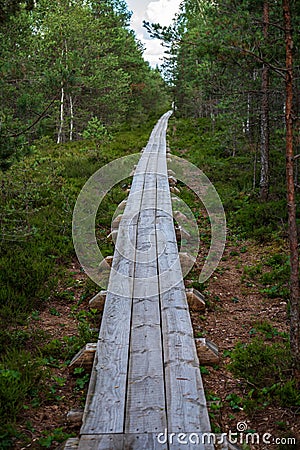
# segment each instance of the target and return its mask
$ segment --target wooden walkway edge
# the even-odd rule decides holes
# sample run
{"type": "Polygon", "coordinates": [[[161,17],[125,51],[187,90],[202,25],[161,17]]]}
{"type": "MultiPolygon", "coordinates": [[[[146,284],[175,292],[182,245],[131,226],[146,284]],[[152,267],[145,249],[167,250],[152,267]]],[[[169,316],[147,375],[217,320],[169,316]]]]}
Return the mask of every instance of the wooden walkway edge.
{"type": "Polygon", "coordinates": [[[215,448],[213,444],[182,443],[184,435],[195,438],[211,431],[195,343],[182,275],[173,220],[166,156],[166,130],[171,111],[163,115],[155,127],[137,166],[123,216],[120,222],[108,288],[85,408],[78,446],[79,450],[158,449],[162,450],[197,449],[209,450],[215,448]]]}

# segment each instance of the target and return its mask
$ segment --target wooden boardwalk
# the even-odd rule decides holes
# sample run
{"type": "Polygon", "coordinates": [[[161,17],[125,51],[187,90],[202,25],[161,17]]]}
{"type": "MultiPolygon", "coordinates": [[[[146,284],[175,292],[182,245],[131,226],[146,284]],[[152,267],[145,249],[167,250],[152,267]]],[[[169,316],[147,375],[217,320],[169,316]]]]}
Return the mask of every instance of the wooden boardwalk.
{"type": "Polygon", "coordinates": [[[137,166],[124,213],[119,227],[109,284],[102,321],[78,446],[79,450],[158,449],[214,449],[213,445],[182,444],[178,433],[210,433],[210,426],[190,317],[181,270],[173,221],[166,157],[166,128],[171,112],[167,112],[157,123],[137,166]],[[166,444],[164,434],[166,429],[168,436],[173,433],[166,444]]]}

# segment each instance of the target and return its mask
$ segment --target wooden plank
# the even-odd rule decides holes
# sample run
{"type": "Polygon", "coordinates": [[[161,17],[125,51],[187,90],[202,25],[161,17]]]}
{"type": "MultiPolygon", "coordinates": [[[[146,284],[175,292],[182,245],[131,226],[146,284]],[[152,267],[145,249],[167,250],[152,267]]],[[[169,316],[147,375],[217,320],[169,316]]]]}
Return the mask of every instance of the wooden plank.
{"type": "MultiPolygon", "coordinates": [[[[210,424],[207,411],[206,403],[197,354],[193,336],[192,327],[182,277],[178,276],[180,272],[180,265],[178,257],[175,229],[170,227],[170,218],[168,214],[159,214],[156,224],[157,230],[166,236],[165,249],[158,261],[160,277],[162,312],[162,326],[165,363],[167,414],[168,430],[177,433],[181,431],[185,433],[200,431],[205,432],[210,432],[210,424]],[[177,274],[178,283],[170,287],[169,270],[172,266],[172,273],[177,274]]],[[[171,200],[167,185],[161,185],[159,202],[164,204],[171,200]]]]}
{"type": "Polygon", "coordinates": [[[83,367],[87,370],[90,370],[92,367],[97,345],[96,343],[88,343],[75,355],[69,364],[69,368],[72,369],[79,367],[83,367]]]}
{"type": "Polygon", "coordinates": [[[181,446],[177,442],[163,445],[157,441],[157,435],[167,429],[175,434],[210,430],[201,378],[182,278],[172,217],[172,209],[167,174],[165,132],[170,113],[166,113],[155,127],[136,169],[127,203],[120,225],[108,291],[90,385],[79,446],[79,450],[158,449],[180,450],[181,446]],[[162,252],[158,259],[157,249],[162,252]]]}
{"type": "Polygon", "coordinates": [[[126,422],[125,429],[126,433],[141,432],[158,432],[166,427],[166,418],[164,388],[164,377],[162,353],[161,330],[160,310],[158,293],[159,289],[157,273],[157,256],[155,231],[156,189],[156,178],[157,154],[152,152],[146,171],[141,209],[137,229],[137,245],[134,281],[130,358],[128,381],[128,395],[126,411],[126,422]]]}
{"type": "Polygon", "coordinates": [[[158,164],[158,151],[161,147],[160,141],[164,124],[161,120],[161,124],[155,127],[150,140],[142,156],[150,155],[145,173],[143,196],[137,231],[137,246],[134,287],[134,297],[132,321],[130,363],[128,382],[128,398],[126,412],[126,432],[158,432],[166,428],[166,420],[164,386],[164,371],[162,357],[161,326],[160,308],[158,292],[159,288],[157,274],[157,244],[154,240],[156,233],[156,226],[155,221],[157,205],[156,193],[158,164]]]}
{"type": "Polygon", "coordinates": [[[96,354],[86,401],[86,406],[80,434],[109,433],[122,433],[124,429],[127,381],[130,328],[131,324],[132,296],[135,253],[135,241],[136,223],[131,220],[139,203],[134,208],[128,199],[122,219],[119,226],[119,230],[106,299],[99,336],[96,354]],[[127,237],[131,234],[134,240],[133,244],[127,237]]]}
{"type": "Polygon", "coordinates": [[[78,449],[79,439],[77,438],[69,438],[66,442],[60,445],[57,449],[58,450],[76,450],[78,449]]]}
{"type": "Polygon", "coordinates": [[[80,440],[80,450],[167,450],[168,446],[158,442],[156,434],[146,433],[148,434],[130,434],[96,435],[82,436],[80,440]]]}

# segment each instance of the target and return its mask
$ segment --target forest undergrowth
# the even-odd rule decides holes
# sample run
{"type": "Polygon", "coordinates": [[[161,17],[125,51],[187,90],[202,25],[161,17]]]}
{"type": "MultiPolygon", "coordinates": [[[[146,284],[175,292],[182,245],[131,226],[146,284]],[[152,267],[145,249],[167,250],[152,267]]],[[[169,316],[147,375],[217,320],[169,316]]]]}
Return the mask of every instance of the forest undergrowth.
{"type": "MultiPolygon", "coordinates": [[[[97,311],[88,308],[88,302],[99,288],[86,277],[75,256],[71,234],[73,209],[77,197],[86,180],[100,167],[119,157],[140,151],[145,145],[155,120],[142,127],[119,130],[105,145],[91,139],[57,146],[47,139],[36,141],[28,156],[1,174],[1,241],[0,342],[1,350],[0,373],[0,403],[1,407],[0,448],[54,449],[62,441],[78,434],[79,426],[66,421],[68,410],[83,408],[89,376],[83,369],[69,370],[68,365],[75,353],[86,343],[96,339],[101,317],[97,311]]],[[[201,247],[196,265],[185,281],[187,286],[193,286],[204,293],[207,305],[206,313],[200,315],[191,310],[195,337],[207,337],[219,347],[220,363],[211,367],[201,367],[213,430],[219,432],[234,431],[238,421],[247,423],[249,433],[270,433],[281,438],[299,438],[300,401],[298,381],[293,378],[288,338],[289,318],[288,286],[289,268],[287,241],[284,176],[275,160],[284,158],[281,141],[274,142],[273,183],[269,202],[262,204],[258,196],[256,157],[246,145],[232,156],[231,142],[226,137],[226,122],[212,124],[209,119],[170,119],[168,137],[171,151],[199,166],[214,184],[224,205],[228,224],[227,244],[221,263],[209,281],[202,285],[197,281],[210,241],[210,225],[205,209],[185,186],[180,186],[182,198],[193,211],[199,226],[201,247]]],[[[118,205],[127,195],[126,190],[130,184],[129,178],[113,188],[102,204],[97,216],[97,238],[104,257],[113,253],[113,243],[107,239],[113,214],[118,205]]],[[[300,447],[282,444],[268,448],[280,449],[300,447]]],[[[244,445],[243,450],[264,448],[244,445]]]]}

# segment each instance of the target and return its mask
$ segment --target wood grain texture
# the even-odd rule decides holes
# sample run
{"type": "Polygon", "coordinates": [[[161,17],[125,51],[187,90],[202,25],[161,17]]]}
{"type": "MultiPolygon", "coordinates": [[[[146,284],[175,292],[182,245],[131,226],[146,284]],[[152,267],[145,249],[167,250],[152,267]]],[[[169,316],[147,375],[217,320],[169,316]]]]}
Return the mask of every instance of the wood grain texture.
{"type": "Polygon", "coordinates": [[[126,216],[126,208],[130,209],[131,203],[127,203],[124,214],[120,223],[118,236],[106,298],[93,368],[87,396],[86,404],[81,434],[108,433],[122,433],[124,429],[127,384],[129,344],[131,324],[132,298],[134,267],[136,241],[134,235],[136,231],[136,223],[130,221],[130,213],[126,216]],[[133,237],[133,243],[128,237],[133,237]]]}
{"type": "MultiPolygon", "coordinates": [[[[144,450],[174,450],[195,448],[194,444],[182,445],[176,438],[163,444],[158,442],[157,435],[167,429],[169,433],[191,433],[210,432],[210,427],[196,349],[182,275],[173,220],[166,156],[166,130],[170,112],[162,117],[155,127],[136,167],[128,199],[120,222],[108,289],[90,384],[78,450],[144,450]]],[[[196,448],[210,450],[214,447],[207,444],[196,448]]]]}
{"type": "Polygon", "coordinates": [[[130,434],[122,435],[114,434],[112,435],[98,435],[82,436],[80,440],[80,445],[79,450],[169,450],[167,445],[158,443],[157,439],[157,435],[153,434],[130,434]]]}
{"type": "MultiPolygon", "coordinates": [[[[164,384],[159,297],[159,289],[157,273],[157,254],[155,229],[156,199],[156,182],[157,152],[151,150],[145,174],[143,194],[137,229],[137,240],[134,281],[131,338],[128,381],[128,395],[127,399],[125,433],[145,433],[158,432],[166,427],[166,420],[164,384]]],[[[148,153],[146,148],[144,155],[148,153]]]]}
{"type": "MultiPolygon", "coordinates": [[[[157,231],[166,236],[165,243],[165,250],[161,254],[158,261],[160,280],[162,315],[162,325],[165,366],[165,374],[168,429],[177,433],[181,431],[186,433],[198,431],[205,432],[210,432],[210,424],[207,411],[206,403],[199,365],[185,292],[178,255],[175,230],[171,225],[169,214],[159,214],[156,221],[157,231]],[[173,279],[174,285],[170,285],[173,279]],[[175,273],[178,281],[176,282],[175,273]]],[[[169,191],[165,185],[166,189],[161,188],[160,193],[166,192],[164,203],[171,202],[169,191]]]]}

